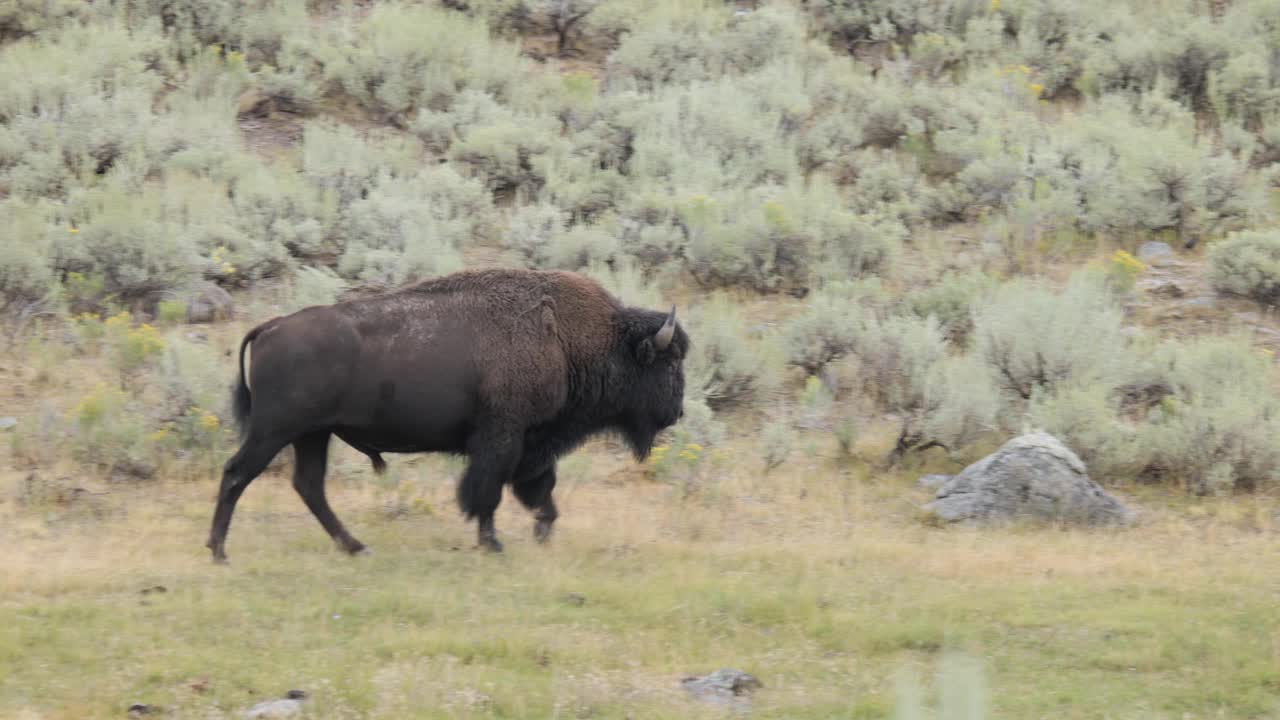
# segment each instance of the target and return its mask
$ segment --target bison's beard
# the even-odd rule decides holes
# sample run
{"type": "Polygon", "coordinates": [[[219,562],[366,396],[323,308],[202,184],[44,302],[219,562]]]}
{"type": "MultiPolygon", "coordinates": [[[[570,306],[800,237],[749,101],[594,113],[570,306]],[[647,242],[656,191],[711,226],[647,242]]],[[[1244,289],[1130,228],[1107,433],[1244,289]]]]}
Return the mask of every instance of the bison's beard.
{"type": "Polygon", "coordinates": [[[625,439],[637,461],[643,462],[649,455],[653,447],[658,431],[646,423],[636,423],[632,422],[624,430],[625,439]]]}

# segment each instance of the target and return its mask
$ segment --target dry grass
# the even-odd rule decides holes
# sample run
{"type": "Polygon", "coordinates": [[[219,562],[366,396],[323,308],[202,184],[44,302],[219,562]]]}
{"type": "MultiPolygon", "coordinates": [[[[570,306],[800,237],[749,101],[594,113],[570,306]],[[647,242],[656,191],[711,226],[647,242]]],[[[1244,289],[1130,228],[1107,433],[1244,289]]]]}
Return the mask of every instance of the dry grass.
{"type": "Polygon", "coordinates": [[[331,496],[339,513],[376,554],[354,559],[339,554],[287,485],[287,466],[259,480],[243,498],[230,538],[231,567],[214,567],[203,547],[215,479],[94,487],[104,494],[28,505],[24,474],[4,475],[0,503],[0,715],[51,718],[119,717],[131,702],[154,703],[182,716],[220,717],[297,686],[313,693],[312,717],[693,717],[717,711],[692,704],[679,690],[680,677],[731,665],[761,677],[754,713],[764,717],[886,717],[892,713],[894,678],[903,667],[931,672],[942,651],[956,648],[982,660],[995,717],[1271,717],[1280,696],[1280,620],[1273,611],[1280,586],[1274,500],[1254,498],[1147,511],[1141,527],[1121,532],[933,529],[913,519],[921,495],[904,476],[869,478],[810,453],[783,472],[760,478],[753,459],[721,466],[691,491],[642,479],[619,454],[597,444],[569,462],[559,494],[564,517],[551,546],[533,544],[527,515],[508,499],[498,521],[509,548],[502,558],[481,554],[451,505],[454,467],[438,460],[400,458],[387,480],[376,480],[353,451],[336,451],[331,496]],[[586,597],[581,607],[565,600],[570,592],[586,597]]]}

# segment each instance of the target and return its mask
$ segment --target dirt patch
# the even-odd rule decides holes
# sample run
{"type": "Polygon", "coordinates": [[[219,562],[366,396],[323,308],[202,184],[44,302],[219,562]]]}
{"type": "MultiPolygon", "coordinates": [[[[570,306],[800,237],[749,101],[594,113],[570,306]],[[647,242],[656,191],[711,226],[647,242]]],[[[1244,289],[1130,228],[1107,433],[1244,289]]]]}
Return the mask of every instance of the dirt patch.
{"type": "Polygon", "coordinates": [[[1247,299],[1219,294],[1209,283],[1205,259],[1194,256],[1180,256],[1160,266],[1148,266],[1136,282],[1136,298],[1129,307],[1137,323],[1156,331],[1162,337],[1183,339],[1212,334],[1224,334],[1236,329],[1252,332],[1255,345],[1273,352],[1280,352],[1280,317],[1247,299]]]}
{"type": "Polygon", "coordinates": [[[269,157],[277,157],[290,152],[302,142],[304,128],[302,116],[280,113],[272,113],[267,115],[259,116],[243,115],[238,118],[238,123],[246,148],[258,155],[269,157]]]}

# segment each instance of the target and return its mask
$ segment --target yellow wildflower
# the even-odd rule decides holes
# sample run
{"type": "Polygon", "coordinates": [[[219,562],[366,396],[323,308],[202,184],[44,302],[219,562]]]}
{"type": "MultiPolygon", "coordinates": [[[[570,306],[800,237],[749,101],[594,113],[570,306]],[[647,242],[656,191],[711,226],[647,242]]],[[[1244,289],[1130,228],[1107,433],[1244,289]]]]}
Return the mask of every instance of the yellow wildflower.
{"type": "Polygon", "coordinates": [[[205,412],[200,419],[201,426],[207,431],[216,431],[220,426],[220,422],[218,417],[212,413],[205,412]]]}
{"type": "Polygon", "coordinates": [[[77,234],[80,232],[79,228],[73,227],[69,227],[67,231],[71,234],[77,234]]]}
{"type": "Polygon", "coordinates": [[[1034,94],[1038,96],[1043,93],[1044,89],[1044,85],[1037,83],[1033,83],[1028,86],[1033,92],[1034,94]]]}
{"type": "Polygon", "coordinates": [[[998,11],[1000,8],[1001,0],[990,0],[990,10],[993,12],[998,11]]]}

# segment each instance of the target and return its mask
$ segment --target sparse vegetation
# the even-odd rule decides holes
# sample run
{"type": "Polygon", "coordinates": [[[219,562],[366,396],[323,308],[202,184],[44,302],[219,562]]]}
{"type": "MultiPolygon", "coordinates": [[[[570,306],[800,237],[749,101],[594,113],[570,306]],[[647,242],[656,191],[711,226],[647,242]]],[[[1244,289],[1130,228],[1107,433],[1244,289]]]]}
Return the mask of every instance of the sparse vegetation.
{"type": "Polygon", "coordinates": [[[761,663],[760,717],[918,717],[931,702],[897,669],[965,649],[987,660],[982,670],[945,663],[939,714],[946,717],[1263,716],[1277,706],[1267,575],[1280,477],[1273,308],[1280,299],[1280,234],[1275,231],[1280,155],[1280,14],[1270,0],[1197,3],[1018,0],[693,2],[618,0],[0,1],[0,418],[18,420],[0,431],[0,520],[8,617],[0,634],[0,715],[115,718],[144,694],[180,714],[227,715],[268,684],[310,683],[318,717],[697,715],[670,680],[713,663],[761,663]],[[453,547],[444,459],[397,460],[374,482],[361,455],[335,449],[335,486],[389,553],[361,566],[330,562],[295,499],[266,488],[249,517],[260,554],[233,577],[188,566],[215,474],[235,445],[226,396],[241,331],[282,312],[490,262],[587,272],[629,303],[665,310],[674,302],[691,339],[685,414],[642,467],[624,470],[614,446],[596,442],[561,466],[567,538],[498,572],[453,547]],[[1155,519],[1124,535],[941,532],[906,506],[910,483],[922,472],[952,472],[1031,426],[1061,437],[1103,485],[1143,497],[1155,519]],[[195,287],[232,292],[235,312],[208,325],[187,325],[195,287]],[[172,603],[124,601],[136,575],[173,585],[172,603]],[[1166,265],[1137,259],[1148,239],[1174,248],[1166,265]],[[588,597],[572,611],[554,598],[572,590],[588,597]],[[225,650],[228,631],[257,651],[225,650]],[[182,688],[208,675],[210,694],[182,688]]]}

